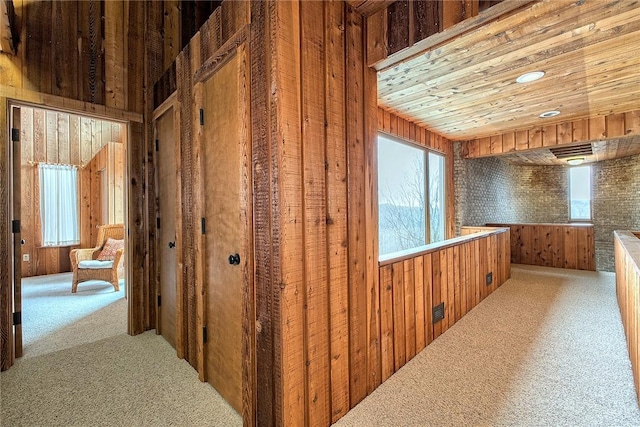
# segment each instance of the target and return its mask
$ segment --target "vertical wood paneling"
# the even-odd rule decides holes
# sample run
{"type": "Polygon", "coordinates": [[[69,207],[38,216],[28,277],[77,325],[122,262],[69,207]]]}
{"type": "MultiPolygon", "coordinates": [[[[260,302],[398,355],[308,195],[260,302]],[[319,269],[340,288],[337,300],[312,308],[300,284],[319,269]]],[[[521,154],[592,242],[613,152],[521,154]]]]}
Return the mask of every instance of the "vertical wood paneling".
{"type": "Polygon", "coordinates": [[[395,371],[394,337],[393,324],[394,324],[393,309],[393,273],[392,266],[388,265],[380,269],[380,299],[381,321],[381,379],[384,383],[395,371]]]}
{"type": "Polygon", "coordinates": [[[425,345],[429,345],[433,341],[434,337],[433,316],[432,309],[434,305],[433,302],[433,294],[434,284],[432,262],[432,254],[428,253],[423,256],[423,275],[424,283],[423,287],[424,295],[425,323],[425,345]]]}
{"type": "MultiPolygon", "coordinates": [[[[0,246],[0,259],[7,260],[0,269],[0,303],[0,370],[4,371],[10,367],[14,361],[14,344],[12,322],[13,294],[13,286],[8,285],[12,277],[7,267],[11,265],[9,259],[11,255],[9,248],[9,230],[8,226],[11,215],[8,214],[8,210],[4,208],[0,210],[0,236],[3,236],[4,241],[0,246]]],[[[9,186],[8,162],[9,160],[6,139],[2,139],[3,145],[0,150],[0,200],[8,206],[9,196],[8,186],[9,186]]],[[[7,99],[0,95],[0,129],[7,129],[9,124],[7,118],[8,116],[7,99]]]]}
{"type": "Polygon", "coordinates": [[[404,308],[405,330],[404,334],[405,342],[406,360],[409,360],[415,356],[416,352],[416,327],[415,304],[414,262],[412,258],[403,262],[404,266],[403,280],[404,288],[404,308]]]}
{"type": "Polygon", "coordinates": [[[629,356],[631,363],[637,397],[640,396],[640,343],[638,336],[640,324],[640,234],[627,231],[614,231],[615,268],[616,276],[616,293],[622,321],[626,337],[629,356]]]}
{"type": "Polygon", "coordinates": [[[393,325],[394,347],[394,372],[401,368],[406,363],[405,316],[404,285],[404,265],[401,261],[392,265],[393,297],[393,325]]]}
{"type": "Polygon", "coordinates": [[[272,58],[280,71],[275,77],[280,93],[280,102],[277,134],[273,141],[281,139],[287,144],[275,152],[282,169],[279,179],[280,215],[279,224],[275,226],[284,244],[280,246],[280,258],[282,262],[277,280],[285,285],[281,293],[281,311],[280,328],[282,335],[282,422],[287,425],[303,425],[306,421],[306,385],[304,311],[304,263],[302,185],[301,131],[300,92],[301,85],[299,4],[295,2],[278,2],[276,15],[279,21],[276,58],[272,58]],[[296,124],[289,126],[289,122],[296,124]]]}
{"type": "Polygon", "coordinates": [[[424,274],[424,258],[421,256],[413,259],[414,267],[414,310],[416,334],[416,339],[415,344],[416,352],[420,352],[426,345],[425,326],[425,304],[424,287],[425,283],[424,274]]]}
{"type": "Polygon", "coordinates": [[[524,264],[595,271],[595,246],[593,226],[584,224],[486,224],[491,227],[510,227],[511,262],[524,264]]]}
{"type": "Polygon", "coordinates": [[[364,240],[366,236],[364,201],[364,157],[365,150],[364,139],[365,113],[364,104],[364,60],[362,16],[352,8],[347,8],[346,43],[346,54],[347,106],[346,113],[347,135],[348,173],[349,192],[348,197],[348,230],[350,305],[350,398],[352,406],[361,401],[367,394],[367,305],[365,264],[361,261],[366,259],[364,240]]]}
{"type": "MultiPolygon", "coordinates": [[[[432,266],[432,308],[437,306],[443,302],[441,287],[442,279],[440,258],[442,251],[436,251],[431,254],[432,266]]],[[[433,339],[437,338],[443,333],[443,320],[432,323],[433,331],[433,339]]],[[[445,308],[445,317],[446,315],[446,306],[445,308]]]]}
{"type": "Polygon", "coordinates": [[[278,206],[273,206],[272,201],[271,174],[277,172],[277,164],[272,164],[271,149],[270,115],[272,111],[269,105],[268,87],[272,77],[268,71],[267,52],[272,40],[267,38],[268,30],[267,26],[266,5],[262,2],[251,2],[252,21],[249,41],[251,60],[251,133],[253,173],[254,241],[256,341],[256,362],[255,367],[256,377],[251,392],[256,398],[255,419],[260,419],[267,426],[275,425],[276,411],[281,419],[282,392],[280,386],[282,381],[276,381],[276,377],[281,371],[281,361],[276,352],[278,335],[273,333],[280,330],[278,317],[279,306],[275,304],[275,278],[272,266],[276,261],[273,255],[277,246],[272,244],[272,212],[278,213],[278,206]]]}
{"type": "Polygon", "coordinates": [[[381,363],[382,382],[408,362],[421,350],[458,321],[469,311],[510,278],[510,231],[502,229],[471,237],[465,241],[443,248],[435,249],[425,254],[418,254],[401,259],[382,262],[379,269],[381,292],[380,296],[382,352],[381,363]],[[432,319],[432,308],[445,302],[445,319],[433,324],[432,319]],[[490,287],[485,285],[485,274],[493,272],[493,282],[490,287]]]}
{"type": "Polygon", "coordinates": [[[331,418],[334,423],[349,410],[349,364],[348,271],[348,253],[344,243],[348,239],[347,228],[347,161],[344,143],[345,137],[345,81],[344,56],[345,42],[343,29],[345,21],[344,7],[337,3],[325,3],[326,18],[325,33],[326,58],[325,73],[327,116],[326,140],[327,170],[327,221],[328,269],[330,326],[331,418]]]}
{"type": "Polygon", "coordinates": [[[301,56],[302,80],[302,140],[304,225],[305,283],[306,331],[307,403],[308,421],[309,425],[326,425],[330,423],[330,386],[328,316],[329,311],[328,296],[326,240],[327,241],[325,196],[326,188],[325,174],[326,158],[325,120],[324,42],[323,25],[317,25],[317,21],[324,16],[323,4],[319,2],[300,2],[301,26],[301,50],[306,53],[301,56]]]}

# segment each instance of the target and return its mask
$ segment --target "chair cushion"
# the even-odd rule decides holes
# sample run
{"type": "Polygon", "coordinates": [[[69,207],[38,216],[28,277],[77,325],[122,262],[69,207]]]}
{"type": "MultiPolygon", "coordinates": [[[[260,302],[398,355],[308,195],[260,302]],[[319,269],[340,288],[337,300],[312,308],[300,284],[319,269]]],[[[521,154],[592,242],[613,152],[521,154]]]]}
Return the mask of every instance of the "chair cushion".
{"type": "Polygon", "coordinates": [[[124,247],[124,240],[117,240],[108,238],[96,260],[104,261],[109,260],[115,260],[116,251],[124,247]]]}
{"type": "Polygon", "coordinates": [[[112,260],[107,261],[93,260],[85,260],[79,262],[78,267],[80,269],[111,269],[113,265],[114,261],[112,260]]]}

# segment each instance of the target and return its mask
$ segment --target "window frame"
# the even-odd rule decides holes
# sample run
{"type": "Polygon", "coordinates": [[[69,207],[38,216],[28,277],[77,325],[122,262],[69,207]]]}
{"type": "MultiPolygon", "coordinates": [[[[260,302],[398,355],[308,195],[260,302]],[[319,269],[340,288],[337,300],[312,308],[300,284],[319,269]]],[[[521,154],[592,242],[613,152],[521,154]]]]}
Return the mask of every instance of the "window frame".
{"type": "Polygon", "coordinates": [[[568,186],[567,190],[568,208],[568,217],[570,223],[592,223],[593,219],[593,169],[591,163],[585,163],[587,164],[573,165],[568,166],[567,171],[568,186]],[[571,169],[582,168],[587,166],[589,169],[589,219],[578,219],[573,217],[572,213],[571,182],[571,169]]]}
{"type": "MultiPolygon", "coordinates": [[[[444,222],[444,240],[447,240],[447,202],[448,191],[446,183],[447,167],[446,154],[427,146],[378,129],[376,140],[376,153],[379,153],[378,147],[380,143],[378,139],[381,135],[385,138],[393,142],[421,150],[423,155],[424,171],[424,209],[425,233],[424,240],[426,245],[432,244],[431,239],[431,231],[429,201],[430,201],[429,180],[429,152],[439,156],[443,159],[442,165],[443,169],[442,188],[443,200],[442,207],[444,222]]],[[[379,196],[380,190],[379,171],[380,165],[379,158],[377,158],[376,171],[376,188],[378,211],[380,205],[379,196]]],[[[389,255],[380,253],[380,219],[378,218],[377,225],[378,247],[379,257],[389,255]]],[[[422,246],[418,246],[401,250],[402,251],[412,251],[422,246]]]]}

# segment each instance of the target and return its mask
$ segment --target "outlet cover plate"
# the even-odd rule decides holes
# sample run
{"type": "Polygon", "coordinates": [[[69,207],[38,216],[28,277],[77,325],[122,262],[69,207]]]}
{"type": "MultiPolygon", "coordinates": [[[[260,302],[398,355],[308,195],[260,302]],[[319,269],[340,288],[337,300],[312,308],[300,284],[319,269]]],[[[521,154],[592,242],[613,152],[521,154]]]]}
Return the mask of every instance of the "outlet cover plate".
{"type": "Polygon", "coordinates": [[[30,255],[28,254],[23,254],[23,261],[27,262],[30,261],[30,255]]]}
{"type": "Polygon", "coordinates": [[[486,276],[486,285],[488,286],[492,284],[493,280],[492,276],[492,272],[488,272],[486,276]]]}

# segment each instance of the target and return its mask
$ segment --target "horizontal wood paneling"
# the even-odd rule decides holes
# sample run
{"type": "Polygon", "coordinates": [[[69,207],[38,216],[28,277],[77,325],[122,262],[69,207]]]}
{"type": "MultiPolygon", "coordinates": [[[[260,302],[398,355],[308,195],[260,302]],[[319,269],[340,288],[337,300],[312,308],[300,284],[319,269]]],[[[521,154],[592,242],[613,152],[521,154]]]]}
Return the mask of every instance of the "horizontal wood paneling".
{"type": "Polygon", "coordinates": [[[509,252],[510,248],[510,233],[504,229],[495,229],[486,233],[460,239],[453,246],[442,241],[444,247],[435,247],[411,257],[403,257],[397,261],[391,260],[382,263],[379,269],[382,352],[381,369],[383,381],[403,366],[426,346],[451,327],[469,311],[510,278],[509,252]],[[433,308],[444,302],[444,320],[434,323],[432,319],[433,308]],[[487,286],[485,277],[492,272],[492,283],[487,286]]]}
{"type": "Polygon", "coordinates": [[[593,225],[587,224],[487,224],[487,226],[500,227],[509,227],[511,231],[511,263],[595,271],[595,245],[593,225]]]}
{"type": "Polygon", "coordinates": [[[625,332],[637,396],[640,400],[640,342],[638,338],[640,334],[640,234],[627,231],[614,231],[614,237],[616,284],[616,292],[622,320],[625,332]]]}

